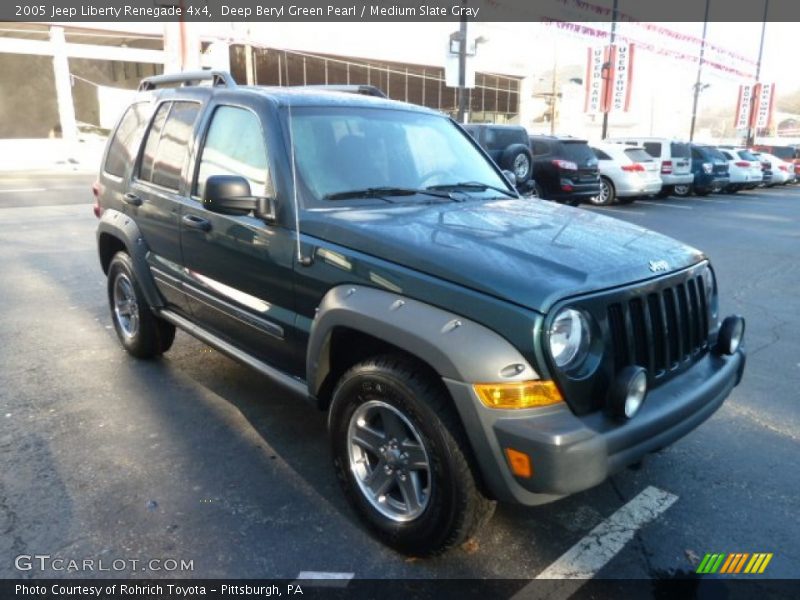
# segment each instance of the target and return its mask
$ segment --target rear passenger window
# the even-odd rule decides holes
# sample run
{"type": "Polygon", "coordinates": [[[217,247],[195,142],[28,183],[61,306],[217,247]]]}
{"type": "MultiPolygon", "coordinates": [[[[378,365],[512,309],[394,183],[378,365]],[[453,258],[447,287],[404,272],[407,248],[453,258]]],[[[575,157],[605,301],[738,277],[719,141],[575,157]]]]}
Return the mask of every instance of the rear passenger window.
{"type": "Polygon", "coordinates": [[[274,195],[269,181],[267,155],[263,132],[258,117],[248,110],[234,107],[224,106],[215,109],[200,159],[195,190],[196,195],[202,197],[206,180],[210,175],[238,175],[248,180],[253,195],[269,197],[274,195]]]}
{"type": "Polygon", "coordinates": [[[645,151],[653,157],[657,158],[661,157],[661,144],[658,142],[645,142],[643,145],[645,151]]]}
{"type": "Polygon", "coordinates": [[[603,151],[599,149],[595,148],[591,148],[598,160],[611,160],[611,157],[603,151]]]}
{"type": "Polygon", "coordinates": [[[200,111],[200,105],[193,102],[174,102],[162,104],[158,110],[148,133],[138,178],[174,190],[179,190],[181,172],[187,156],[189,142],[195,121],[200,111]]]}
{"type": "Polygon", "coordinates": [[[549,153],[549,147],[547,143],[542,141],[534,141],[532,145],[532,154],[535,156],[545,155],[549,153]]]}
{"type": "Polygon", "coordinates": [[[111,140],[104,168],[106,173],[119,177],[123,176],[126,168],[135,158],[141,137],[150,115],[151,107],[150,103],[140,102],[130,106],[125,113],[111,140]]]}

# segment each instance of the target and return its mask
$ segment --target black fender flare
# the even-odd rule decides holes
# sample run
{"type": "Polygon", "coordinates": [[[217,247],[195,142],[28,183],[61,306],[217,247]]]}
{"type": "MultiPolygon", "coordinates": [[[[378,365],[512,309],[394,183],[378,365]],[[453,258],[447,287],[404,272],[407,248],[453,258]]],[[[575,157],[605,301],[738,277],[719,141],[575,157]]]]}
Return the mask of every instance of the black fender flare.
{"type": "Polygon", "coordinates": [[[110,236],[122,243],[132,260],[135,274],[141,289],[151,308],[162,308],[164,304],[149,268],[147,261],[148,248],[135,221],[118,210],[106,209],[103,213],[98,224],[96,235],[98,243],[98,252],[102,265],[101,242],[103,236],[110,236]]]}
{"type": "Polygon", "coordinates": [[[311,327],[306,362],[307,383],[312,397],[316,397],[330,371],[330,340],[335,327],[345,327],[384,340],[427,363],[442,378],[469,383],[515,381],[538,379],[539,375],[518,350],[499,334],[476,322],[426,303],[394,293],[359,285],[342,285],[330,289],[322,299],[311,327]]]}

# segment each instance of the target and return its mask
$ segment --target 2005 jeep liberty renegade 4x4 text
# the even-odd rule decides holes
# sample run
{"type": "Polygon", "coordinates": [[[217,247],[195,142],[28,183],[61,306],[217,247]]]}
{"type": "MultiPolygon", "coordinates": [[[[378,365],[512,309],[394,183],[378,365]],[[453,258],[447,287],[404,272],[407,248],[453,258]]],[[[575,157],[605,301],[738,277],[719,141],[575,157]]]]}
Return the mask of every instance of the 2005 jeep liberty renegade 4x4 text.
{"type": "Polygon", "coordinates": [[[496,501],[536,505],[595,486],[614,472],[685,435],[717,410],[742,377],[745,361],[742,317],[719,318],[715,274],[703,253],[660,234],[589,212],[519,196],[507,178],[459,124],[435,111],[382,98],[372,89],[336,90],[237,86],[226,72],[205,72],[147,78],[111,136],[94,189],[98,247],[115,329],[124,348],[138,358],[153,358],[170,349],[177,327],[273,379],[327,412],[334,467],[349,502],[380,539],[399,551],[420,556],[437,554],[471,537],[492,514],[496,501]]]}

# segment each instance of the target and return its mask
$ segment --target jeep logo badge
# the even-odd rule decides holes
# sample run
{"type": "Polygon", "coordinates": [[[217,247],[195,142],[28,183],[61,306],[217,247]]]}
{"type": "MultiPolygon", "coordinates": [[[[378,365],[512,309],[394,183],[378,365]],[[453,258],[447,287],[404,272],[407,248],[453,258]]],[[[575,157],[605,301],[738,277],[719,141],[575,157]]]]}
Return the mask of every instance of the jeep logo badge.
{"type": "Polygon", "coordinates": [[[658,261],[650,260],[649,263],[649,269],[653,272],[664,272],[669,270],[669,264],[664,260],[656,260],[658,261]]]}

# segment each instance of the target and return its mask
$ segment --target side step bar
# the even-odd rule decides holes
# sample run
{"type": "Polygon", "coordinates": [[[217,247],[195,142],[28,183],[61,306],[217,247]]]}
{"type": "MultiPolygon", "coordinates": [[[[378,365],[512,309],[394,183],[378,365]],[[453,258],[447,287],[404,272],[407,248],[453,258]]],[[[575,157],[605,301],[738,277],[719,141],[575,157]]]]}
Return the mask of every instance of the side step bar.
{"type": "Polygon", "coordinates": [[[159,310],[158,316],[219,351],[255,370],[304,398],[309,399],[307,383],[303,380],[287,374],[255,358],[224,340],[193,323],[187,319],[169,310],[159,310]]]}

